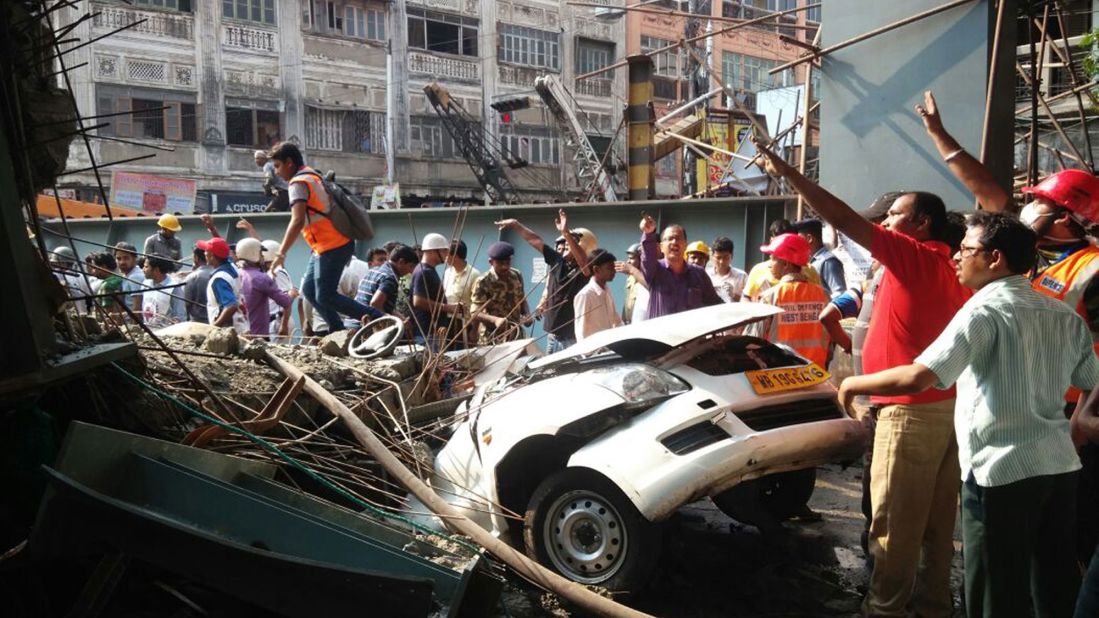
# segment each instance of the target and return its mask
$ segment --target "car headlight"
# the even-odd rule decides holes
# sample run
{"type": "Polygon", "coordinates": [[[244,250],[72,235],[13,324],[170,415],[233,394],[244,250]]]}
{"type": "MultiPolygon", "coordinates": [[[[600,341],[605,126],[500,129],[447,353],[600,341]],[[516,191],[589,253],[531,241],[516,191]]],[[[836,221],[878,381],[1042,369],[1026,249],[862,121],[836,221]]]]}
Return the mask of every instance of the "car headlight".
{"type": "Polygon", "coordinates": [[[621,396],[629,407],[642,407],[689,390],[689,385],[682,380],[667,372],[647,365],[634,363],[595,369],[589,371],[596,383],[621,396]]]}

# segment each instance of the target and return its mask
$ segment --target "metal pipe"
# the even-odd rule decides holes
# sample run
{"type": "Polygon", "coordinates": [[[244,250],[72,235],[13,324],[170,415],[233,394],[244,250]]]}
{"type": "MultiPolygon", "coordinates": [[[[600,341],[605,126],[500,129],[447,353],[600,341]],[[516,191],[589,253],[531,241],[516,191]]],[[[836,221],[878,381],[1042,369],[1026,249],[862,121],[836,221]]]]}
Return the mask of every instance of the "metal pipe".
{"type": "Polygon", "coordinates": [[[672,117],[676,116],[689,109],[695,105],[719,93],[723,92],[723,88],[716,88],[695,98],[668,112],[662,117],[656,120],[655,123],[659,128],[667,120],[672,117]]]}
{"type": "Polygon", "coordinates": [[[947,4],[939,6],[906,18],[899,20],[823,49],[816,53],[812,53],[797,59],[778,66],[770,70],[768,74],[774,74],[839,50],[898,28],[962,5],[971,3],[975,0],[956,0],[947,4]]]}

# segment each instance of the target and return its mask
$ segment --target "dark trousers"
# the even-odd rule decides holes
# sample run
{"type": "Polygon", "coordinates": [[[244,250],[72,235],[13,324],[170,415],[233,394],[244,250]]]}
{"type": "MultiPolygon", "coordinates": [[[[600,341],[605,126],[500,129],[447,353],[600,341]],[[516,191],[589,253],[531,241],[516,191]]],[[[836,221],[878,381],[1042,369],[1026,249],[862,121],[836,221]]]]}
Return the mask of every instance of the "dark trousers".
{"type": "Polygon", "coordinates": [[[344,245],[310,257],[303,281],[301,292],[320,314],[329,326],[330,333],[345,329],[341,314],[357,319],[367,314],[376,317],[381,316],[378,311],[340,294],[338,290],[339,279],[354,250],[354,241],[344,245]]]}
{"type": "Polygon", "coordinates": [[[1081,580],[1075,557],[1076,472],[1063,474],[1035,477],[996,487],[980,487],[971,475],[962,486],[962,524],[964,552],[966,608],[969,618],[1027,616],[1056,618],[1072,616],[1081,580]]]}

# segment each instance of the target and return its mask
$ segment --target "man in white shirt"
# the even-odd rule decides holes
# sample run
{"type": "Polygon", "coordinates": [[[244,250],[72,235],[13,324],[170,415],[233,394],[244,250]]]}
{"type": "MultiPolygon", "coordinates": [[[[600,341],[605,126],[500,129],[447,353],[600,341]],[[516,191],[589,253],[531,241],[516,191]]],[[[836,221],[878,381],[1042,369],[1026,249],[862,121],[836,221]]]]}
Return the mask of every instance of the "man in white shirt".
{"type": "Polygon", "coordinates": [[[163,289],[176,283],[168,277],[168,272],[174,269],[174,263],[157,254],[146,256],[143,270],[145,291],[142,295],[142,319],[149,328],[158,329],[185,320],[186,315],[179,287],[163,289]]]}
{"type": "MultiPolygon", "coordinates": [[[[449,254],[448,265],[445,270],[442,281],[447,304],[461,304],[465,307],[471,307],[473,284],[480,277],[482,273],[467,262],[467,244],[458,238],[452,241],[449,254]]],[[[471,328],[469,321],[463,318],[454,318],[461,320],[466,336],[464,341],[468,344],[476,341],[477,334],[475,328],[471,328]]]]}
{"type": "Polygon", "coordinates": [[[597,250],[593,255],[590,263],[592,275],[589,281],[576,295],[573,300],[575,320],[575,331],[577,343],[597,332],[622,325],[622,321],[617,311],[612,292],[606,285],[614,279],[616,268],[614,255],[604,250],[597,250]]]}
{"type": "Polygon", "coordinates": [[[726,237],[717,237],[711,247],[711,263],[714,269],[709,274],[716,292],[725,302],[739,302],[741,298],[747,277],[747,272],[731,266],[731,262],[734,251],[734,244],[732,240],[726,237]]]}

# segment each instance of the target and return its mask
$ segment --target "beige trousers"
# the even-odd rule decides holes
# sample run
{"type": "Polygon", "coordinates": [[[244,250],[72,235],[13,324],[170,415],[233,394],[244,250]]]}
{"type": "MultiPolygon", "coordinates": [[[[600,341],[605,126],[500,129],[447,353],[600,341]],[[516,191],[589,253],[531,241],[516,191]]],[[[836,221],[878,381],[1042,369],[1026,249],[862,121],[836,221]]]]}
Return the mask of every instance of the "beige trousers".
{"type": "Polygon", "coordinates": [[[888,405],[880,410],[874,439],[870,486],[872,518],[869,534],[869,549],[875,561],[863,609],[866,616],[908,616],[913,614],[926,618],[951,616],[950,569],[953,552],[953,532],[956,516],[960,483],[960,475],[953,421],[954,399],[928,404],[888,405]]]}

